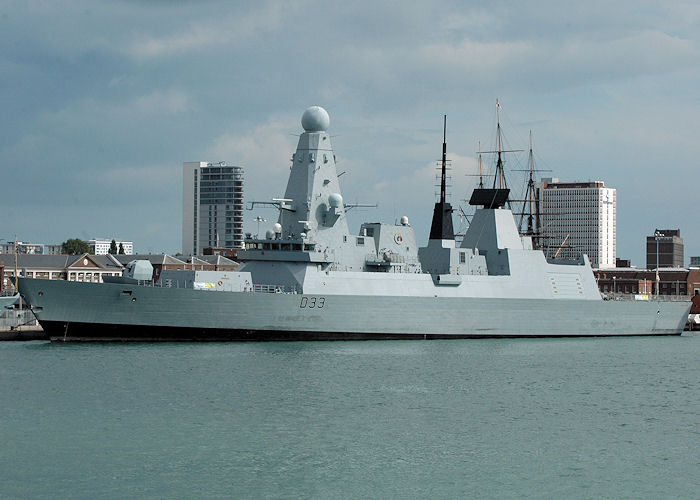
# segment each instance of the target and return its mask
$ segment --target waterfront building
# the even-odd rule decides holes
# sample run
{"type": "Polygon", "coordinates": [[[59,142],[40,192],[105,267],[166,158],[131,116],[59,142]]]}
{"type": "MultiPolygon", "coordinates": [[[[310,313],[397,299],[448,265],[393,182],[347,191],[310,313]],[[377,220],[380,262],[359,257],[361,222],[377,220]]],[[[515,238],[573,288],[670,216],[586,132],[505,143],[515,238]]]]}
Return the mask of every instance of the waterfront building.
{"type": "Polygon", "coordinates": [[[131,260],[148,260],[153,267],[153,280],[158,281],[163,270],[182,270],[187,269],[203,271],[235,271],[239,264],[221,255],[177,258],[166,254],[140,254],[131,256],[119,255],[112,256],[125,267],[131,260]]]}
{"type": "Polygon", "coordinates": [[[133,242],[129,241],[126,241],[114,238],[93,238],[87,242],[93,254],[98,255],[108,255],[112,241],[115,241],[118,252],[123,247],[124,251],[123,255],[133,255],[133,242]]]}
{"type": "Polygon", "coordinates": [[[596,269],[594,273],[600,292],[609,297],[625,295],[663,295],[684,296],[700,294],[700,269],[689,269],[680,267],[666,268],[658,268],[658,275],[655,269],[640,269],[632,267],[624,268],[596,269]]]}
{"type": "Polygon", "coordinates": [[[683,240],[680,236],[680,229],[656,229],[653,235],[646,237],[646,268],[651,269],[670,267],[682,267],[684,264],[684,247],[683,240]]]}
{"type": "MultiPolygon", "coordinates": [[[[17,270],[19,275],[30,278],[91,282],[102,282],[103,276],[118,276],[122,274],[123,266],[109,255],[104,256],[87,254],[77,255],[56,255],[18,254],[17,259],[17,270]]],[[[14,277],[14,254],[0,254],[0,262],[4,262],[5,266],[2,287],[13,289],[14,277]]]]}
{"type": "Polygon", "coordinates": [[[614,268],[616,264],[616,189],[605,186],[603,181],[585,182],[561,182],[556,178],[544,178],[536,186],[535,193],[537,204],[539,226],[537,230],[542,240],[542,245],[548,257],[575,259],[582,253],[587,254],[593,268],[614,268]]]}
{"type": "Polygon", "coordinates": [[[182,252],[185,256],[200,255],[205,247],[241,248],[243,244],[243,167],[229,166],[224,163],[183,162],[183,207],[182,230],[182,252]]]}
{"type": "Polygon", "coordinates": [[[690,259],[690,266],[693,267],[700,267],[700,256],[691,256],[690,259]]]}

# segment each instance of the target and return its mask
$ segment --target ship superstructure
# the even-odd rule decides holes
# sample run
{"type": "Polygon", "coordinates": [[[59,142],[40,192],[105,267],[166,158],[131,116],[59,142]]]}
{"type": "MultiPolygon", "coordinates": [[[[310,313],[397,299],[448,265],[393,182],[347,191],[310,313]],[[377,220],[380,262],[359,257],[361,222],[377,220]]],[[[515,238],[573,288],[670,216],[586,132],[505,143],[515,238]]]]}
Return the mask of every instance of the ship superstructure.
{"type": "Polygon", "coordinates": [[[364,223],[357,234],[350,233],[328,128],[331,122],[325,109],[313,106],[305,111],[284,197],[272,199],[280,211],[277,223],[261,237],[248,238],[238,257],[243,263],[236,272],[200,273],[193,271],[163,271],[158,283],[147,286],[132,282],[97,284],[21,279],[19,288],[47,333],[55,340],[257,340],[446,338],[472,337],[681,334],[691,302],[602,301],[587,256],[572,260],[548,261],[540,250],[533,250],[531,238],[519,234],[512,212],[505,206],[509,190],[502,185],[474,190],[470,202],[478,208],[459,247],[454,242],[451,207],[445,198],[446,135],[444,131],[441,189],[427,246],[419,249],[413,227],[404,216],[399,224],[364,223]]]}

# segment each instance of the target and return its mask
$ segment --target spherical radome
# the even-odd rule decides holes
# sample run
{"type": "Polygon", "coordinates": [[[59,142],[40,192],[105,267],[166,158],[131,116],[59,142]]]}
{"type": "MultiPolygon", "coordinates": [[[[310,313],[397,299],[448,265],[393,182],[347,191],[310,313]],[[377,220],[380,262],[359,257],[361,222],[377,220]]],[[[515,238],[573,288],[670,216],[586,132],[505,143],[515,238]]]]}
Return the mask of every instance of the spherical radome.
{"type": "Polygon", "coordinates": [[[275,239],[275,235],[276,235],[275,231],[271,229],[268,229],[266,232],[266,239],[271,240],[271,239],[275,239]]]}
{"type": "Polygon", "coordinates": [[[408,217],[404,215],[400,219],[400,223],[403,225],[408,225],[409,221],[408,217]]]}
{"type": "Polygon", "coordinates": [[[275,223],[273,226],[273,231],[278,234],[282,232],[282,225],[279,223],[275,223]]]}
{"type": "Polygon", "coordinates": [[[328,129],[330,121],[329,115],[325,109],[319,106],[311,106],[304,111],[301,121],[302,126],[306,132],[322,132],[328,129]]]}
{"type": "Polygon", "coordinates": [[[342,205],[343,201],[342,196],[338,193],[334,193],[330,194],[328,199],[330,207],[335,208],[340,208],[342,205]]]}

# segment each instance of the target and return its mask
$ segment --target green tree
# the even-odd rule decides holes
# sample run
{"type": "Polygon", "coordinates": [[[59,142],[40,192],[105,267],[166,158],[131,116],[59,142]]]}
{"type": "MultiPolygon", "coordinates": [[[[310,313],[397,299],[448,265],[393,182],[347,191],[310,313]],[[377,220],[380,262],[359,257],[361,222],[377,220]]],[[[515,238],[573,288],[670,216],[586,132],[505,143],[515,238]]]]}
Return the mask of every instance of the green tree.
{"type": "Polygon", "coordinates": [[[124,255],[125,253],[124,246],[123,248],[123,243],[120,242],[119,247],[119,254],[124,255]]]}
{"type": "Polygon", "coordinates": [[[62,243],[62,247],[61,250],[63,254],[76,255],[87,253],[90,253],[90,248],[87,242],[77,238],[69,239],[62,243]]]}
{"type": "Polygon", "coordinates": [[[108,253],[114,255],[115,253],[116,255],[118,250],[117,248],[116,241],[113,239],[112,239],[108,253]]]}

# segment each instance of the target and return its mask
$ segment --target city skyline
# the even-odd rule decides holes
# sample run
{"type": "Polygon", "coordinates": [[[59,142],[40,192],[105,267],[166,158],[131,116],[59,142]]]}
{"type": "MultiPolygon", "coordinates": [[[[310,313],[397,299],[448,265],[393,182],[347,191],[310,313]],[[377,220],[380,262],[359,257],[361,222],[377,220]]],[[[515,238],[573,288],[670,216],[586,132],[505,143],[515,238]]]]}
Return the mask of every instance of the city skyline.
{"type": "MultiPolygon", "coordinates": [[[[443,114],[447,114],[447,152],[453,168],[449,200],[456,209],[476,181],[478,147],[493,149],[496,98],[500,99],[507,149],[527,149],[529,129],[533,131],[536,166],[568,183],[602,180],[618,192],[617,255],[643,268],[645,237],[657,227],[680,227],[688,256],[700,254],[700,239],[691,204],[699,145],[692,135],[697,129],[700,7],[690,2],[589,3],[579,6],[530,3],[521,7],[507,2],[400,5],[393,3],[362,3],[330,7],[320,2],[285,4],[269,2],[222,7],[214,3],[26,3],[9,1],[0,9],[4,119],[0,147],[8,187],[0,201],[4,215],[0,238],[50,243],[108,233],[127,235],[141,251],[176,253],[181,247],[182,163],[204,158],[246,168],[245,202],[282,196],[303,110],[319,104],[330,112],[330,126],[346,203],[380,204],[376,210],[351,210],[348,222],[355,233],[363,220],[391,222],[407,214],[422,245],[427,241],[435,194],[435,162],[440,156],[443,114]]],[[[526,155],[506,157],[512,185],[520,185],[526,155]]],[[[275,221],[274,210],[244,211],[244,231],[256,233],[255,216],[275,221]]]]}

